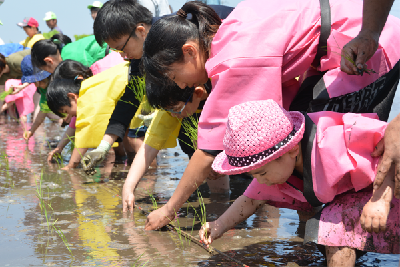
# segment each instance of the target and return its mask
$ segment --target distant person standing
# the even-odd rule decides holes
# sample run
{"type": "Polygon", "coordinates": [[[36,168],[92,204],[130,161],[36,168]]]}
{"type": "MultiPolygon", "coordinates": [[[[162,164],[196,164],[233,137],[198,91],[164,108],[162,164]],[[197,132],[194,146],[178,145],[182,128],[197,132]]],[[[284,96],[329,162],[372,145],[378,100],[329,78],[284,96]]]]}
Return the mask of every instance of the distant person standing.
{"type": "Polygon", "coordinates": [[[103,5],[100,1],[95,1],[90,5],[88,5],[88,9],[90,9],[91,13],[91,15],[94,21],[96,19],[97,13],[103,5]]]}
{"type": "Polygon", "coordinates": [[[32,47],[36,42],[40,40],[45,39],[38,29],[39,25],[38,21],[32,17],[25,17],[23,21],[17,24],[20,27],[25,31],[28,36],[25,40],[21,41],[20,44],[24,46],[26,48],[32,48],[32,47]]]}
{"type": "Polygon", "coordinates": [[[137,0],[138,3],[143,6],[147,8],[153,15],[153,17],[161,17],[168,14],[171,14],[171,11],[170,6],[168,2],[168,0],[137,0]]]}
{"type": "Polygon", "coordinates": [[[59,34],[63,34],[62,30],[58,27],[57,22],[57,17],[55,13],[51,11],[50,11],[46,13],[45,12],[45,16],[43,20],[46,21],[47,26],[50,28],[50,32],[51,31],[55,30],[59,32],[59,34]]]}

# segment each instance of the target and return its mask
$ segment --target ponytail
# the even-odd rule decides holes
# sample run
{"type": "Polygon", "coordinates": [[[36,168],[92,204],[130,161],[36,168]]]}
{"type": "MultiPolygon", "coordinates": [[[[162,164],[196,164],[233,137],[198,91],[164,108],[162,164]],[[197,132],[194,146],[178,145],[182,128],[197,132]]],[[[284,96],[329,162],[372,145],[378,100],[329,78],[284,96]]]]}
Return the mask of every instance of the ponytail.
{"type": "Polygon", "coordinates": [[[79,62],[72,60],[65,60],[60,63],[55,70],[53,74],[52,79],[47,89],[47,102],[50,109],[57,115],[62,116],[59,111],[63,106],[71,106],[70,101],[68,97],[68,93],[72,93],[78,95],[79,93],[82,81],[93,76],[91,69],[85,66],[79,62]]]}
{"type": "Polygon", "coordinates": [[[144,53],[142,59],[144,69],[146,73],[146,79],[157,84],[164,84],[170,65],[183,60],[183,54],[182,47],[187,41],[191,40],[198,41],[200,50],[208,57],[212,40],[218,29],[221,24],[221,20],[217,13],[212,8],[201,2],[197,1],[192,1],[184,4],[182,8],[178,11],[176,15],[164,18],[154,23],[148,34],[144,43],[144,53]],[[187,17],[190,13],[190,18],[187,17]]]}
{"type": "Polygon", "coordinates": [[[61,52],[65,45],[66,45],[72,42],[70,38],[66,35],[60,34],[56,34],[51,37],[51,39],[40,40],[33,45],[31,51],[32,65],[35,67],[40,68],[46,64],[44,60],[47,57],[51,55],[57,55],[57,50],[61,55],[61,52]]]}

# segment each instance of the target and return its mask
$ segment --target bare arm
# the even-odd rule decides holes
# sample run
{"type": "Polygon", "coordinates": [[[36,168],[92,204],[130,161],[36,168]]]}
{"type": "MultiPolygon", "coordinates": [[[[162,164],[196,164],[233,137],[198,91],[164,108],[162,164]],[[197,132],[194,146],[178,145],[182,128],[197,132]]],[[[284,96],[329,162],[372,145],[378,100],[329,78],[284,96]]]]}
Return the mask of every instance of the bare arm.
{"type": "Polygon", "coordinates": [[[174,193],[169,201],[161,208],[150,213],[147,219],[145,230],[152,230],[157,229],[169,223],[175,216],[175,214],[197,188],[204,182],[211,170],[211,165],[215,157],[201,150],[196,150],[191,159],[174,193]]]}
{"type": "Polygon", "coordinates": [[[400,113],[389,123],[385,131],[384,137],[378,144],[375,150],[371,155],[375,157],[383,155],[378,165],[378,170],[374,182],[374,190],[377,190],[382,184],[386,180],[390,179],[395,182],[394,189],[394,193],[396,198],[400,198],[400,135],[399,137],[400,129],[400,113]],[[395,172],[393,176],[388,176],[390,168],[394,165],[395,172]]]}
{"type": "Polygon", "coordinates": [[[128,209],[132,212],[135,205],[135,198],[133,192],[137,186],[139,182],[144,175],[148,168],[151,163],[160,151],[144,143],[139,149],[131,166],[126,180],[123,187],[123,197],[122,201],[123,203],[123,212],[126,212],[128,209]]]}
{"type": "Polygon", "coordinates": [[[30,130],[24,132],[24,139],[27,140],[34,134],[38,127],[42,124],[46,117],[46,114],[40,111],[36,117],[34,122],[33,123],[30,129],[30,130]]]}
{"type": "Polygon", "coordinates": [[[260,200],[254,200],[243,195],[234,201],[234,202],[216,221],[210,222],[203,225],[199,233],[200,239],[208,246],[216,239],[223,235],[224,233],[252,215],[261,206],[266,203],[266,201],[260,200]]]}
{"type": "Polygon", "coordinates": [[[77,167],[81,159],[88,149],[86,148],[74,148],[73,152],[72,153],[71,158],[68,164],[68,165],[61,169],[66,170],[71,169],[77,167]]]}
{"type": "Polygon", "coordinates": [[[362,27],[360,32],[356,37],[343,47],[341,63],[341,70],[349,74],[358,74],[357,69],[364,69],[366,62],[373,56],[377,49],[379,42],[379,37],[385,24],[394,0],[363,0],[363,12],[362,27]]]}

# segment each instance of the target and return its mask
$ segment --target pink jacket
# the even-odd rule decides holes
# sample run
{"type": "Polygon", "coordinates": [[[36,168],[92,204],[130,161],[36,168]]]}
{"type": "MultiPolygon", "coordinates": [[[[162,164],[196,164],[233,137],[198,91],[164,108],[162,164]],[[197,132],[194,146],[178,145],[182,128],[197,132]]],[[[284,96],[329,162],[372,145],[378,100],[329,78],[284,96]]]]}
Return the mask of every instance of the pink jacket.
{"type": "MultiPolygon", "coordinates": [[[[210,57],[205,65],[208,75],[212,80],[213,89],[206,102],[199,121],[198,138],[198,145],[199,149],[223,150],[222,142],[225,131],[229,108],[240,103],[253,100],[273,99],[287,109],[297,92],[300,84],[295,78],[304,74],[310,67],[316,54],[320,33],[320,10],[319,1],[311,0],[286,0],[284,4],[279,1],[247,0],[240,3],[224,21],[214,38],[211,46],[210,57]]],[[[328,40],[327,55],[321,59],[320,71],[327,71],[324,77],[325,84],[331,97],[359,90],[374,81],[393,67],[400,57],[400,20],[390,15],[381,36],[379,49],[366,65],[376,71],[376,75],[350,76],[340,71],[341,49],[344,45],[357,35],[361,27],[362,7],[362,2],[358,0],[336,0],[331,2],[331,34],[328,40]]]]}
{"type": "MultiPolygon", "coordinates": [[[[333,200],[335,196],[352,189],[358,191],[367,187],[374,181],[377,165],[379,159],[371,157],[371,153],[378,142],[383,138],[387,123],[379,120],[376,114],[370,114],[338,113],[326,111],[307,114],[317,126],[316,134],[311,155],[311,167],[313,182],[313,186],[316,197],[323,203],[327,203],[333,200]]],[[[252,199],[273,201],[278,203],[278,207],[286,206],[295,209],[300,205],[295,203],[303,203],[305,206],[307,201],[302,193],[302,184],[297,177],[291,177],[288,182],[295,185],[298,190],[286,183],[270,186],[263,184],[259,184],[255,178],[243,194],[252,199]]]]}

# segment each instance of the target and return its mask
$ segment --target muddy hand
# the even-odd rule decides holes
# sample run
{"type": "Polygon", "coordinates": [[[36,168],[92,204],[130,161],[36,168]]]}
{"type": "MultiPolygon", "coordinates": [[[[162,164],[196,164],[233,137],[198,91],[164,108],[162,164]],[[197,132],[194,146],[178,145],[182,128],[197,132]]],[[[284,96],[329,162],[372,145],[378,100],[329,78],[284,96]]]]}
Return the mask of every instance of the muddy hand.
{"type": "Polygon", "coordinates": [[[346,73],[352,75],[362,75],[366,69],[366,62],[373,56],[377,49],[378,45],[379,36],[369,31],[361,31],[358,36],[345,45],[342,50],[341,65],[341,70],[346,73]]]}
{"type": "Polygon", "coordinates": [[[122,191],[122,195],[123,211],[124,213],[128,211],[128,210],[132,212],[135,206],[135,197],[133,193],[133,189],[126,185],[125,184],[122,191]]]}
{"type": "Polygon", "coordinates": [[[207,223],[203,225],[199,232],[199,236],[201,240],[207,247],[208,248],[211,243],[215,240],[222,236],[223,232],[222,227],[220,227],[218,220],[211,222],[207,222],[207,223]]]}
{"type": "Polygon", "coordinates": [[[165,204],[163,207],[152,212],[148,215],[145,227],[145,230],[157,230],[162,227],[166,225],[172,221],[174,219],[175,215],[174,213],[171,214],[168,210],[165,204]]]}
{"type": "Polygon", "coordinates": [[[381,186],[385,179],[392,165],[394,165],[395,171],[394,180],[395,184],[395,188],[394,193],[396,198],[400,198],[400,138],[399,134],[400,130],[400,115],[397,115],[388,125],[386,129],[383,141],[384,145],[382,147],[382,140],[378,144],[375,150],[371,155],[374,156],[379,156],[382,152],[383,148],[384,150],[383,155],[378,165],[377,172],[374,182],[374,192],[381,186]]]}
{"type": "Polygon", "coordinates": [[[387,218],[389,214],[390,208],[390,202],[381,199],[377,201],[370,200],[364,207],[360,218],[360,222],[362,229],[370,233],[374,232],[377,233],[385,231],[386,229],[387,218]]]}
{"type": "Polygon", "coordinates": [[[83,169],[87,174],[92,175],[95,173],[94,168],[97,164],[102,162],[104,160],[107,153],[106,151],[99,151],[93,150],[93,151],[86,153],[84,157],[82,158],[81,163],[83,167],[83,169]]]}

